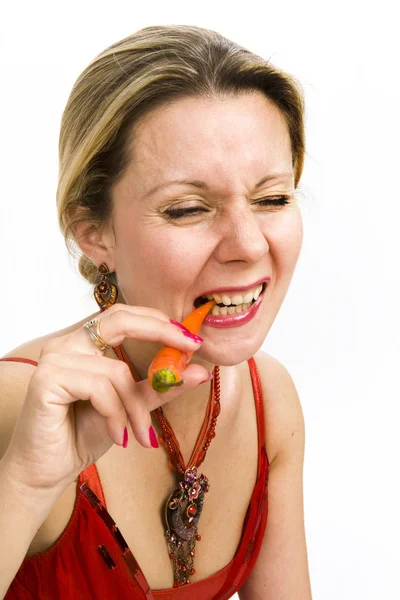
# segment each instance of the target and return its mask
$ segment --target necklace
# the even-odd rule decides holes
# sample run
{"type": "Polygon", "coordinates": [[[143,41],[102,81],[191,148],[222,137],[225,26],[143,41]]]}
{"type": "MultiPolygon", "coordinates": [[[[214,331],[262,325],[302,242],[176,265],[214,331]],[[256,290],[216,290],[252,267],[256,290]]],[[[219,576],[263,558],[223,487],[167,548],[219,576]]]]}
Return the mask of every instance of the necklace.
{"type": "MultiPolygon", "coordinates": [[[[170,456],[170,465],[176,469],[181,477],[177,487],[168,497],[165,506],[166,537],[169,555],[173,565],[174,581],[173,587],[180,587],[190,583],[189,576],[195,574],[194,563],[196,542],[201,540],[197,527],[204,504],[204,495],[209,491],[210,485],[207,477],[203,474],[198,474],[198,468],[204,460],[208,449],[212,440],[215,436],[215,429],[218,416],[220,412],[220,385],[219,366],[215,365],[213,372],[214,376],[211,382],[211,388],[205,417],[194,449],[186,467],[178,441],[160,406],[154,412],[162,431],[161,437],[170,456]]],[[[136,382],[141,380],[124,349],[121,345],[113,348],[119,358],[127,364],[136,382]]]]}

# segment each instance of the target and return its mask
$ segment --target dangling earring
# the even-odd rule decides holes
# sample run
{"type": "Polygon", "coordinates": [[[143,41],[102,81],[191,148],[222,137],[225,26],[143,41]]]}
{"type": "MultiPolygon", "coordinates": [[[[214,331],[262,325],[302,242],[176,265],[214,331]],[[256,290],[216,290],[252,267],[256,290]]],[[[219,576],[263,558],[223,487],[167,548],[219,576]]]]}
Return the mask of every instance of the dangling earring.
{"type": "Polygon", "coordinates": [[[108,266],[104,263],[97,269],[102,275],[102,279],[100,283],[94,288],[94,296],[99,307],[103,310],[105,310],[112,306],[116,301],[118,294],[118,290],[116,286],[110,282],[108,280],[106,276],[109,272],[108,266]]]}

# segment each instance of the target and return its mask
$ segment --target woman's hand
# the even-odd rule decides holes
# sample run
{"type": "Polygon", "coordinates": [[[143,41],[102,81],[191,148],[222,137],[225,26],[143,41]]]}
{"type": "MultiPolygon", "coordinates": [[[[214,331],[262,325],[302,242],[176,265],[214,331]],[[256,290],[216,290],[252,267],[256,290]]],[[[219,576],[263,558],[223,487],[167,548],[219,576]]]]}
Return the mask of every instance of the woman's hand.
{"type": "MultiPolygon", "coordinates": [[[[200,365],[189,365],[184,372],[184,385],[174,388],[167,393],[160,394],[153,390],[148,379],[135,383],[128,366],[122,361],[105,357],[89,336],[87,331],[82,327],[72,333],[49,340],[43,347],[36,369],[29,383],[24,403],[5,457],[19,481],[29,488],[66,488],[82,470],[99,459],[115,443],[122,446],[124,429],[130,423],[134,436],[143,447],[150,448],[149,429],[151,425],[150,412],[207,379],[210,374],[200,365]]],[[[120,345],[125,338],[161,343],[186,351],[194,352],[202,345],[183,335],[182,330],[170,322],[170,318],[159,310],[143,307],[116,304],[107,310],[96,315],[101,321],[101,336],[111,346],[120,345]]]]}

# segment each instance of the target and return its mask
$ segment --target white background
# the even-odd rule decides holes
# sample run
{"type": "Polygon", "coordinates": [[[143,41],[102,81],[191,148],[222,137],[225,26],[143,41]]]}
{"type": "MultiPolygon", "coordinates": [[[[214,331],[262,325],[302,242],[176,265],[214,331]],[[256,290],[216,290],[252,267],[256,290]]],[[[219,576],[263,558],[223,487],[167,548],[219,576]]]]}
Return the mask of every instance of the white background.
{"type": "Polygon", "coordinates": [[[306,94],[307,159],[301,183],[305,241],[287,297],[263,347],[285,365],[293,377],[301,399],[306,423],[306,450],[304,474],[305,519],[313,600],[399,600],[400,592],[398,572],[400,531],[398,477],[399,386],[397,376],[400,355],[399,338],[399,175],[400,105],[398,21],[394,12],[395,2],[251,2],[203,2],[21,2],[3,7],[0,22],[0,159],[1,179],[0,230],[1,315],[0,356],[25,341],[66,326],[97,310],[89,285],[81,279],[66,252],[56,219],[57,149],[60,118],[75,79],[95,56],[112,43],[146,26],[164,24],[192,24],[216,30],[298,77],[306,94]]]}

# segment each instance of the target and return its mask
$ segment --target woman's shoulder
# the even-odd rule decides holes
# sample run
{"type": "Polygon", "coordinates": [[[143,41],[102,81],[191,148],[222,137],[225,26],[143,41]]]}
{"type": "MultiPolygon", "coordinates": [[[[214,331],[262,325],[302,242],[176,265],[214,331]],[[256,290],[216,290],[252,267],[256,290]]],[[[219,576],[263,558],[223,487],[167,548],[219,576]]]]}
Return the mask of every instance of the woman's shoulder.
{"type": "MultiPolygon", "coordinates": [[[[86,317],[79,321],[54,332],[50,332],[44,335],[25,342],[9,351],[0,358],[10,358],[14,357],[23,358],[38,362],[42,349],[48,340],[58,337],[61,337],[78,329],[83,326],[84,323],[94,317],[99,312],[97,311],[94,313],[86,317]]],[[[0,365],[10,365],[10,361],[5,361],[0,365]]]]}
{"type": "Polygon", "coordinates": [[[290,446],[290,441],[295,432],[304,436],[304,420],[301,402],[294,382],[287,368],[278,360],[269,354],[260,350],[254,356],[260,381],[263,399],[266,447],[270,465],[279,455],[283,455],[290,446]]]}

